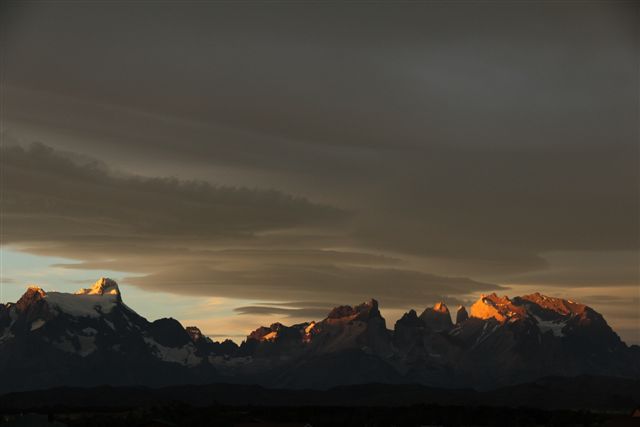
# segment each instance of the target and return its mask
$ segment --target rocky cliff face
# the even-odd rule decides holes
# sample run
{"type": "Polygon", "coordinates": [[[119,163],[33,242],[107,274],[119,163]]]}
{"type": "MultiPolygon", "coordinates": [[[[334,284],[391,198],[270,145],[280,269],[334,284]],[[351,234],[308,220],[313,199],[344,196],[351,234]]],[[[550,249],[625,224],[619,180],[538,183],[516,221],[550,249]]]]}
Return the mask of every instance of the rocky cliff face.
{"type": "MultiPolygon", "coordinates": [[[[387,382],[417,382],[435,386],[488,388],[531,380],[548,375],[573,375],[586,374],[640,376],[640,364],[633,356],[637,350],[624,345],[599,314],[586,306],[537,294],[512,299],[491,294],[482,296],[471,308],[469,316],[464,306],[458,309],[455,326],[451,321],[449,310],[442,302],[426,309],[420,316],[412,309],[396,322],[393,330],[386,330],[375,301],[354,307],[342,306],[331,311],[327,318],[313,325],[309,334],[300,329],[294,339],[299,345],[286,344],[288,356],[297,361],[293,369],[287,364],[287,374],[280,377],[281,385],[310,386],[328,386],[333,373],[344,371],[360,357],[368,359],[356,362],[373,368],[360,374],[360,382],[372,382],[382,380],[371,373],[375,366],[387,382]],[[316,372],[319,360],[331,360],[331,371],[314,376],[307,372],[316,372]]],[[[277,336],[267,342],[260,341],[251,355],[258,359],[267,354],[260,348],[284,347],[277,336]]],[[[331,385],[342,384],[337,378],[331,385]]]]}
{"type": "Polygon", "coordinates": [[[29,288],[17,303],[0,305],[0,392],[60,385],[135,384],[157,385],[212,382],[246,382],[278,387],[323,388],[346,384],[381,382],[386,383],[417,382],[432,386],[487,388],[533,380],[548,375],[601,375],[640,378],[640,348],[626,346],[599,313],[587,306],[570,301],[536,294],[513,298],[484,295],[471,307],[469,316],[464,307],[458,308],[455,325],[444,302],[428,308],[419,316],[411,309],[389,331],[375,299],[356,306],[340,306],[330,311],[325,319],[288,326],[278,323],[254,330],[240,346],[230,341],[215,343],[194,326],[184,328],[177,320],[168,318],[149,322],[124,305],[117,283],[102,278],[91,287],[72,294],[48,292],[36,287],[29,288]]]}
{"type": "Polygon", "coordinates": [[[425,309],[420,316],[420,318],[428,328],[435,332],[447,331],[451,329],[453,325],[448,307],[442,302],[437,302],[434,307],[425,309]]]}
{"type": "Polygon", "coordinates": [[[456,314],[456,324],[460,324],[465,321],[468,320],[469,316],[467,311],[465,307],[463,306],[459,306],[457,311],[456,314]]]}
{"type": "Polygon", "coordinates": [[[5,391],[49,387],[61,385],[138,384],[161,385],[178,381],[198,381],[197,370],[210,380],[215,380],[215,368],[206,365],[207,354],[201,353],[184,328],[175,319],[161,319],[154,322],[148,321],[124,305],[117,284],[110,279],[101,279],[91,287],[72,294],[45,291],[37,287],[30,287],[16,304],[9,304],[0,314],[0,391],[5,391]]]}

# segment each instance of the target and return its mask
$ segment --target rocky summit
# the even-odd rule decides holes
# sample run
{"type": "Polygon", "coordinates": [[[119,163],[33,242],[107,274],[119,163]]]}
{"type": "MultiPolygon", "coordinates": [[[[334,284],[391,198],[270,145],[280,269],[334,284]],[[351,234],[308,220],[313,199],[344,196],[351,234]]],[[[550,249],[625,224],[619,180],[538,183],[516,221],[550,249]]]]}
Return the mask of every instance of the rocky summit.
{"type": "Polygon", "coordinates": [[[488,389],[535,380],[541,377],[591,375],[640,378],[640,347],[626,345],[610,327],[602,316],[590,307],[568,300],[535,294],[511,298],[494,294],[484,295],[468,309],[462,306],[457,309],[455,324],[446,305],[440,302],[418,314],[415,310],[408,311],[389,330],[375,299],[355,306],[345,305],[333,308],[324,319],[287,326],[281,323],[256,328],[239,346],[231,341],[215,342],[203,334],[197,326],[183,326],[176,319],[166,318],[150,322],[125,305],[116,281],[102,278],[92,286],[71,294],[47,291],[31,286],[16,303],[0,304],[0,392],[46,388],[55,386],[146,385],[152,386],[206,383],[241,383],[286,388],[327,388],[340,385],[371,383],[416,383],[438,387],[488,389]]]}

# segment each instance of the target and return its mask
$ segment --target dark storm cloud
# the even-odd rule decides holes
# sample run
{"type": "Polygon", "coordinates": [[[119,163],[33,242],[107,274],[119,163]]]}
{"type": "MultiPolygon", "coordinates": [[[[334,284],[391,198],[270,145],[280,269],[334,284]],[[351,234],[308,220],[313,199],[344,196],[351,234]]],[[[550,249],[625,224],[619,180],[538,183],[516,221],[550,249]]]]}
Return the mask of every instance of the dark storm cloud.
{"type": "MultiPolygon", "coordinates": [[[[395,307],[417,298],[429,299],[495,288],[492,284],[578,287],[637,286],[640,280],[637,263],[640,240],[638,112],[638,3],[629,2],[488,2],[449,4],[443,2],[307,3],[41,3],[5,3],[0,24],[4,62],[3,135],[25,145],[37,139],[58,149],[99,159],[123,176],[107,179],[96,165],[96,177],[85,168],[67,191],[43,210],[36,187],[18,183],[23,202],[10,230],[30,252],[64,254],[85,262],[78,267],[125,269],[148,276],[130,280],[147,289],[168,289],[177,282],[185,292],[268,299],[332,301],[375,296],[395,307]],[[182,183],[193,178],[230,186],[278,190],[247,190],[182,183]],[[151,177],[177,176],[180,181],[129,177],[133,174],[151,177]],[[105,199],[94,202],[93,186],[105,199]],[[270,286],[280,295],[267,295],[270,286]]],[[[52,172],[46,164],[37,176],[53,183],[72,179],[64,167],[52,172]]],[[[18,170],[20,181],[32,173],[18,170]]]]}
{"type": "Polygon", "coordinates": [[[628,4],[473,4],[463,8],[421,4],[349,6],[276,4],[235,7],[228,4],[158,4],[151,8],[139,4],[78,6],[59,4],[14,6],[6,19],[7,128],[28,141],[29,135],[47,135],[47,143],[109,159],[131,171],[169,169],[171,174],[271,186],[362,212],[351,234],[360,245],[380,250],[457,260],[465,274],[498,275],[541,269],[547,265],[540,254],[551,251],[637,251],[639,246],[637,107],[637,45],[634,6],[628,4]],[[140,165],[130,159],[140,156],[149,160],[140,165]]]}
{"type": "Polygon", "coordinates": [[[460,278],[441,277],[409,269],[397,258],[345,249],[338,250],[322,249],[328,245],[345,247],[350,241],[347,227],[349,215],[342,210],[278,192],[214,186],[207,183],[113,174],[105,165],[76,156],[63,154],[41,144],[34,144],[28,148],[9,146],[3,148],[3,178],[5,185],[3,213],[4,223],[4,242],[31,253],[68,257],[82,262],[57,266],[81,269],[127,271],[143,275],[128,278],[126,282],[151,291],[161,290],[186,295],[212,295],[233,298],[272,300],[298,300],[341,301],[345,298],[356,301],[377,297],[394,309],[413,301],[429,302],[442,295],[463,295],[481,290],[500,289],[497,285],[460,278]]]}
{"type": "Polygon", "coordinates": [[[535,5],[477,4],[463,8],[421,4],[387,5],[252,5],[248,7],[202,3],[176,4],[97,4],[89,5],[57,4],[17,5],[6,14],[8,83],[139,110],[219,124],[323,144],[389,147],[390,142],[401,147],[423,147],[427,137],[432,145],[469,144],[469,133],[483,145],[510,145],[512,136],[527,143],[551,145],[555,142],[540,136],[562,136],[574,144],[590,143],[577,137],[576,126],[603,137],[602,121],[623,123],[631,117],[619,102],[634,102],[627,83],[633,77],[635,18],[632,4],[535,5]],[[565,117],[579,110],[583,117],[565,117]],[[566,124],[558,130],[558,119],[566,124]]]}
{"type": "Polygon", "coordinates": [[[547,268],[520,274],[512,275],[505,279],[507,283],[520,284],[534,284],[546,286],[567,287],[638,286],[640,282],[640,258],[638,252],[633,251],[589,252],[580,251],[576,252],[565,252],[544,254],[548,262],[547,268]]]}
{"type": "Polygon", "coordinates": [[[35,240],[55,240],[96,238],[140,240],[174,239],[191,240],[238,238],[251,239],[256,233],[279,229],[318,225],[324,223],[338,224],[346,215],[341,210],[316,204],[275,191],[253,190],[242,188],[218,187],[204,182],[184,181],[173,178],[147,178],[136,176],[115,176],[108,173],[103,165],[96,162],[80,165],[41,144],[35,144],[27,149],[17,146],[3,147],[4,220],[6,224],[5,243],[35,240]]]}

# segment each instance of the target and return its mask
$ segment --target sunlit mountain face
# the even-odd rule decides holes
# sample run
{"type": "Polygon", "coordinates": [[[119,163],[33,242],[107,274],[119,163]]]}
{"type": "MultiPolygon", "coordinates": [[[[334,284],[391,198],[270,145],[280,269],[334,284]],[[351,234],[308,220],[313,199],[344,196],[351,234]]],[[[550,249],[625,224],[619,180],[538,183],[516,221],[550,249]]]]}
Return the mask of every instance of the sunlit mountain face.
{"type": "Polygon", "coordinates": [[[215,382],[253,384],[279,388],[318,389],[368,383],[415,384],[447,388],[494,389],[553,376],[604,376],[637,379],[640,374],[640,347],[625,344],[597,311],[581,303],[535,294],[512,298],[485,294],[471,306],[469,313],[461,305],[454,325],[446,305],[442,301],[418,314],[411,309],[390,328],[380,313],[378,302],[373,299],[356,306],[343,305],[336,307],[320,320],[288,325],[279,322],[257,328],[241,342],[211,340],[196,326],[184,326],[174,318],[163,318],[150,322],[125,304],[117,283],[103,277],[92,286],[72,293],[50,292],[32,285],[16,303],[0,305],[0,374],[3,379],[2,391],[41,389],[56,386],[140,385],[159,386],[215,382]]]}
{"type": "MultiPolygon", "coordinates": [[[[333,402],[317,390],[362,390],[374,383],[382,385],[351,405],[379,405],[383,395],[424,396],[441,405],[490,405],[493,399],[540,408],[621,410],[640,402],[634,391],[640,378],[640,144],[638,140],[638,21],[640,5],[635,2],[240,2],[23,2],[8,0],[0,5],[0,411],[26,412],[26,406],[2,406],[4,393],[41,391],[56,387],[211,387],[233,384],[239,396],[277,387],[283,400],[290,390],[316,390],[298,403],[333,402]],[[531,397],[540,387],[557,398],[557,405],[531,397]]],[[[434,418],[416,425],[449,424],[434,418]]]]}

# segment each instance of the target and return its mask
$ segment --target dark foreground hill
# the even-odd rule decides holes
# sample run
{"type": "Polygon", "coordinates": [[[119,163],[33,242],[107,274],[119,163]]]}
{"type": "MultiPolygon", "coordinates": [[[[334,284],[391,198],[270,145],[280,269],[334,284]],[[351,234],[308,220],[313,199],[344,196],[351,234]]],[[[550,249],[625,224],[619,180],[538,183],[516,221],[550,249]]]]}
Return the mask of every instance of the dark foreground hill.
{"type": "Polygon", "coordinates": [[[419,427],[427,426],[432,427],[541,427],[545,426],[564,427],[637,427],[639,419],[633,419],[627,414],[597,413],[584,411],[548,410],[521,408],[420,405],[397,407],[380,406],[374,407],[329,407],[325,406],[305,407],[235,407],[215,405],[204,407],[195,407],[178,403],[147,406],[117,411],[85,411],[77,412],[66,410],[42,413],[17,413],[0,416],[13,426],[88,427],[248,427],[419,427]]]}
{"type": "Polygon", "coordinates": [[[269,389],[253,385],[221,384],[165,387],[157,389],[130,387],[62,388],[0,395],[0,419],[16,425],[40,425],[108,427],[125,426],[227,426],[231,427],[264,426],[294,427],[345,426],[498,426],[502,427],[579,426],[591,427],[637,426],[640,421],[629,416],[640,401],[640,383],[636,380],[596,377],[579,377],[571,379],[557,377],[485,392],[431,388],[420,385],[365,384],[339,387],[328,390],[301,390],[269,389]]]}
{"type": "Polygon", "coordinates": [[[176,403],[197,407],[216,405],[231,406],[264,406],[268,407],[285,406],[301,406],[396,407],[423,404],[452,406],[528,407],[552,410],[629,411],[640,404],[640,381],[620,378],[592,377],[583,376],[572,378],[555,377],[542,379],[535,382],[481,392],[468,389],[442,389],[413,384],[366,384],[336,387],[328,390],[306,390],[272,389],[254,385],[222,384],[173,386],[160,388],[102,386],[93,388],[59,388],[27,392],[11,393],[0,396],[0,412],[39,410],[62,408],[77,410],[113,410],[176,403]]]}

